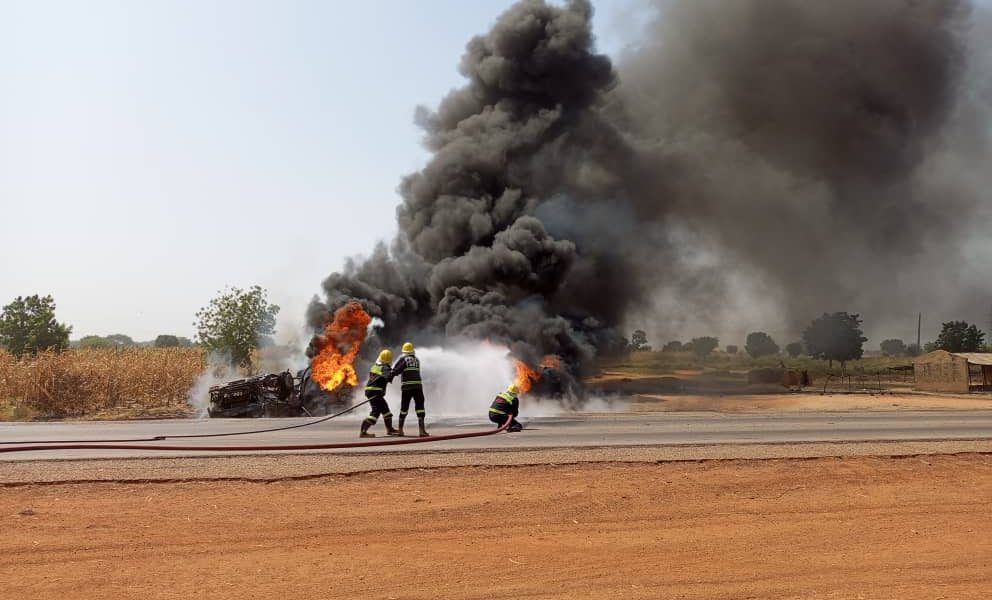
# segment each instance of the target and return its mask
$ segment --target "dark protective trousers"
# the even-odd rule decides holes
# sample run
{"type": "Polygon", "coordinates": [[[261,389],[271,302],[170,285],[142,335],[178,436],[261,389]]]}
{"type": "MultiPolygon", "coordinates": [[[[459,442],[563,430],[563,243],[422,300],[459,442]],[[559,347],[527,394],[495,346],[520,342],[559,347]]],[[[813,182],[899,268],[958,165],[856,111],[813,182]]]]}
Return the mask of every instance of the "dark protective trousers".
{"type": "Polygon", "coordinates": [[[522,426],[515,418],[510,415],[507,415],[490,412],[489,415],[490,420],[500,426],[502,426],[508,418],[513,420],[507,430],[509,432],[516,432],[522,430],[522,426]]]}
{"type": "Polygon", "coordinates": [[[369,400],[370,409],[370,413],[366,420],[373,424],[377,422],[379,416],[388,417],[392,418],[392,414],[383,395],[370,395],[367,391],[366,396],[369,400]]]}
{"type": "Polygon", "coordinates": [[[401,391],[401,408],[400,415],[401,419],[405,418],[408,413],[411,401],[413,401],[416,413],[418,419],[423,419],[425,416],[425,397],[421,386],[411,386],[407,387],[403,387],[401,391]]]}

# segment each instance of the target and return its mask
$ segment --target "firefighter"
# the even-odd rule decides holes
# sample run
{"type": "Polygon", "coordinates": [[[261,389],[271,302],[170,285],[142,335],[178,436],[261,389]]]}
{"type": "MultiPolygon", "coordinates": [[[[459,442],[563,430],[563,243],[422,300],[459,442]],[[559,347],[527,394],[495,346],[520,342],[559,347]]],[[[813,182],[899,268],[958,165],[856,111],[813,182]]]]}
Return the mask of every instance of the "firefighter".
{"type": "Polygon", "coordinates": [[[407,416],[411,401],[413,401],[419,426],[419,437],[428,437],[429,435],[425,427],[425,400],[421,378],[419,359],[415,355],[415,350],[412,342],[405,342],[402,347],[402,354],[392,368],[393,376],[401,375],[401,410],[399,414],[398,432],[400,436],[404,435],[404,423],[407,416]]]}
{"type": "Polygon", "coordinates": [[[506,390],[498,394],[489,409],[489,419],[501,427],[509,418],[511,422],[506,432],[519,432],[524,428],[516,419],[519,413],[519,407],[518,388],[515,384],[511,384],[506,390]]]}
{"type": "Polygon", "coordinates": [[[380,352],[377,360],[370,369],[369,377],[365,389],[365,393],[370,405],[370,414],[362,422],[360,433],[361,438],[376,437],[367,430],[376,423],[381,414],[387,430],[387,435],[398,435],[399,431],[393,428],[392,421],[392,414],[385,399],[385,390],[393,376],[390,365],[392,354],[389,349],[385,349],[380,352]]]}

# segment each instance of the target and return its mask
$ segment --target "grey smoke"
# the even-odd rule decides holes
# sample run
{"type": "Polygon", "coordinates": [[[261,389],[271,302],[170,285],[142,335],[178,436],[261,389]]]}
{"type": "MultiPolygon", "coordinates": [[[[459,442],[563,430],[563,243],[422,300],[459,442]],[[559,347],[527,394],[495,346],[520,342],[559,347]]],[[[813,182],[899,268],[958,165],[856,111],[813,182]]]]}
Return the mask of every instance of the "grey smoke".
{"type": "Polygon", "coordinates": [[[659,332],[734,335],[753,328],[795,334],[804,321],[826,310],[861,311],[869,327],[889,328],[919,309],[979,319],[986,311],[988,286],[975,276],[964,252],[990,252],[980,239],[990,219],[986,201],[989,116],[988,49],[982,44],[989,19],[965,1],[659,0],[656,21],[616,68],[594,49],[589,2],[576,0],[561,6],[528,0],[509,8],[486,34],[470,41],[459,68],[468,83],[445,97],[436,109],[416,112],[433,157],[424,169],[402,179],[398,238],[324,280],[325,299],[313,301],[307,317],[316,329],[341,304],[356,299],[387,324],[381,338],[392,344],[412,335],[425,342],[464,337],[502,342],[527,359],[554,352],[577,367],[598,352],[618,347],[623,329],[634,324],[659,332]]]}

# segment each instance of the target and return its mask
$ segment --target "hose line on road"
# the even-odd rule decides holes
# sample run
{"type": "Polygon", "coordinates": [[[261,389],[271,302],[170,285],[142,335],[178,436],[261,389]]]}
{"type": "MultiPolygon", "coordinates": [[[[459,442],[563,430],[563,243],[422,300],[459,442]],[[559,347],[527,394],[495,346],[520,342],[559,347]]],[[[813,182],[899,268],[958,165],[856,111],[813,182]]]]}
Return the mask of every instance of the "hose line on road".
{"type": "Polygon", "coordinates": [[[421,437],[386,438],[379,440],[325,444],[260,445],[248,446],[202,446],[162,445],[122,443],[68,443],[52,445],[31,445],[0,447],[0,453],[8,453],[53,450],[84,450],[88,449],[117,450],[193,451],[218,452],[276,451],[341,449],[416,444],[467,438],[488,436],[505,431],[514,420],[509,418],[499,427],[494,429],[456,434],[421,437]]]}
{"type": "Polygon", "coordinates": [[[217,433],[192,434],[163,435],[144,438],[115,439],[105,440],[52,440],[30,441],[8,441],[0,442],[0,446],[24,444],[72,444],[95,443],[126,443],[160,441],[168,439],[181,439],[227,437],[288,430],[305,427],[322,423],[352,411],[368,403],[368,399],[336,413],[312,421],[286,426],[244,431],[217,433]]]}

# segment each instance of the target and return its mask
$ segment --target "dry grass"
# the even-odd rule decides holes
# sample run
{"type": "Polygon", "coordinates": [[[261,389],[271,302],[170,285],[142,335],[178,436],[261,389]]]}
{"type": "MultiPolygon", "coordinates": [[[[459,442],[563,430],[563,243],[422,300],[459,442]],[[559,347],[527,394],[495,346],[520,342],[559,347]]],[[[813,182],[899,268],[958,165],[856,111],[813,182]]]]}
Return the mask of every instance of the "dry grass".
{"type": "Polygon", "coordinates": [[[60,353],[46,352],[19,360],[7,352],[0,351],[0,417],[13,418],[45,417],[49,418],[183,414],[188,411],[187,394],[205,366],[205,353],[200,348],[124,348],[120,349],[76,349],[60,353]]]}

